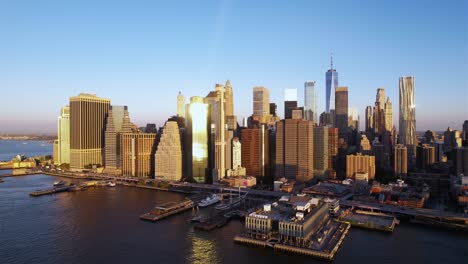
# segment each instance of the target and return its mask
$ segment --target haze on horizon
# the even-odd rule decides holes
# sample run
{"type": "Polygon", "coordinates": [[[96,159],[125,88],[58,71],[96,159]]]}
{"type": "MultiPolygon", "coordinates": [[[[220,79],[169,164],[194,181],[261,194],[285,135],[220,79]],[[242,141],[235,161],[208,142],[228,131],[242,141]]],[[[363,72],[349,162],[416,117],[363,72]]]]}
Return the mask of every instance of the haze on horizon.
{"type": "Polygon", "coordinates": [[[160,2],[152,1],[83,1],[75,2],[51,0],[47,1],[8,1],[0,3],[0,33],[4,41],[0,42],[0,133],[55,133],[57,118],[61,107],[68,104],[69,97],[84,92],[95,93],[101,97],[110,98],[113,105],[128,105],[132,121],[141,126],[150,122],[162,126],[168,117],[176,113],[176,94],[181,91],[187,100],[194,95],[204,96],[218,84],[230,80],[234,90],[234,110],[239,119],[252,114],[252,87],[264,86],[270,89],[271,102],[278,103],[278,113],[283,117],[283,91],[287,88],[298,88],[299,105],[303,105],[303,86],[305,81],[315,80],[318,91],[319,112],[323,111],[325,103],[325,72],[330,66],[330,51],[334,52],[334,66],[339,74],[339,86],[349,86],[349,106],[358,108],[363,128],[365,106],[374,104],[377,88],[384,87],[393,104],[395,123],[398,127],[398,77],[411,75],[416,77],[416,108],[417,130],[445,130],[448,126],[459,130],[468,115],[468,2],[462,0],[440,1],[325,1],[298,1],[293,3],[264,1],[213,1],[203,2],[181,1],[160,2]]]}

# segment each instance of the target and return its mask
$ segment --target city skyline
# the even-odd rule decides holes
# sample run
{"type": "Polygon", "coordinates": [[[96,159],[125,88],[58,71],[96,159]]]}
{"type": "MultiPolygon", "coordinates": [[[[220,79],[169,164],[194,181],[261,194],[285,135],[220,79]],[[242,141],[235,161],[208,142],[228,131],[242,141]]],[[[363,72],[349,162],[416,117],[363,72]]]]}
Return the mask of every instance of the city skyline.
{"type": "Polygon", "coordinates": [[[461,74],[453,75],[453,68],[463,73],[468,67],[468,37],[460,32],[466,31],[467,19],[463,12],[466,2],[453,2],[461,8],[450,10],[451,4],[425,4],[424,11],[416,1],[405,5],[405,10],[400,9],[398,4],[368,2],[365,8],[359,8],[350,3],[333,3],[329,5],[301,2],[296,6],[260,3],[249,4],[250,9],[245,10],[246,3],[224,1],[219,4],[185,5],[180,11],[178,21],[163,11],[179,8],[176,4],[117,5],[97,4],[94,12],[87,12],[84,3],[70,8],[51,1],[49,5],[32,4],[27,6],[11,3],[5,5],[1,20],[6,27],[0,27],[0,31],[9,41],[0,44],[0,55],[5,58],[0,64],[0,84],[4,98],[17,98],[3,101],[0,116],[0,133],[18,133],[27,130],[33,133],[57,133],[56,122],[59,112],[70,96],[82,93],[95,93],[100,97],[111,98],[114,105],[128,105],[132,120],[140,126],[153,122],[162,127],[169,116],[176,115],[175,101],[179,90],[187,98],[204,95],[211,90],[214,84],[230,80],[233,86],[235,113],[239,120],[252,114],[252,89],[256,86],[264,86],[270,90],[270,101],[277,104],[279,116],[284,116],[283,91],[287,88],[298,89],[298,104],[303,107],[303,86],[305,81],[316,81],[319,114],[325,110],[325,73],[330,67],[330,51],[334,54],[333,68],[339,72],[339,85],[349,87],[349,106],[357,108],[361,119],[360,130],[364,129],[365,106],[373,104],[376,88],[384,87],[393,104],[393,122],[398,127],[398,81],[401,76],[415,76],[417,80],[415,86],[417,130],[446,130],[448,126],[458,130],[468,115],[468,107],[464,103],[468,97],[468,76],[461,74]],[[333,11],[337,17],[323,24],[325,16],[333,11]],[[191,41],[180,41],[187,36],[198,36],[191,41]],[[161,25],[166,23],[173,23],[171,30],[161,25]],[[306,16],[311,10],[315,11],[313,16],[306,16]],[[101,18],[101,12],[110,8],[101,18]],[[346,15],[351,9],[353,16],[346,15]]]}

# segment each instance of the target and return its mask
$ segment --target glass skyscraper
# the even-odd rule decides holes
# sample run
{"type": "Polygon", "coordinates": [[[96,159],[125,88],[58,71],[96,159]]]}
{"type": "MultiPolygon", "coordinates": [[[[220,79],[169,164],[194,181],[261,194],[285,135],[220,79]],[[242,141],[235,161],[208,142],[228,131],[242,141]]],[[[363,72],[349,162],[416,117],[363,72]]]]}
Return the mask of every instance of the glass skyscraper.
{"type": "Polygon", "coordinates": [[[309,82],[305,82],[304,87],[304,107],[305,119],[311,121],[315,122],[313,123],[318,123],[317,100],[317,94],[315,88],[315,81],[307,81],[309,82]]]}
{"type": "Polygon", "coordinates": [[[331,67],[326,73],[326,113],[329,113],[331,109],[335,109],[334,105],[335,99],[334,100],[335,91],[338,86],[338,72],[334,69],[333,68],[333,56],[331,59],[331,67]]]}

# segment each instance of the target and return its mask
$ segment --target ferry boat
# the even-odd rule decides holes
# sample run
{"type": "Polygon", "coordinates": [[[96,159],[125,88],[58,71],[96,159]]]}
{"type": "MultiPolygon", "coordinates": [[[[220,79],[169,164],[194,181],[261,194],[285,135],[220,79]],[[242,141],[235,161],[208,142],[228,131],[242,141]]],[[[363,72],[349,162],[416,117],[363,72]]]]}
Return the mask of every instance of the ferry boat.
{"type": "Polygon", "coordinates": [[[214,204],[219,202],[220,200],[220,196],[216,194],[213,194],[202,200],[198,203],[198,206],[204,208],[202,207],[207,207],[214,204]]]}
{"type": "Polygon", "coordinates": [[[56,187],[60,187],[65,185],[65,182],[63,181],[57,181],[53,183],[53,186],[56,187]]]}

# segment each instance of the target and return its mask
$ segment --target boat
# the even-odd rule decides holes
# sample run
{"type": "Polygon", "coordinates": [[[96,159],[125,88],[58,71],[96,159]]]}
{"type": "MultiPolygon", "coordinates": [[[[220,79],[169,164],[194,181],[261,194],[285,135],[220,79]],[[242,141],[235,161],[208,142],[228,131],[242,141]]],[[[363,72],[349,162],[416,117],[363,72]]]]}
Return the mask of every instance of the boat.
{"type": "Polygon", "coordinates": [[[223,211],[231,209],[239,205],[243,199],[240,197],[228,202],[224,202],[216,206],[215,209],[218,210],[223,211]]]}
{"type": "Polygon", "coordinates": [[[64,186],[65,184],[65,182],[63,181],[57,181],[53,183],[54,188],[55,187],[64,186]]]}
{"type": "Polygon", "coordinates": [[[116,183],[109,181],[105,184],[109,187],[115,187],[116,185],[116,183]]]}
{"type": "Polygon", "coordinates": [[[198,203],[198,206],[204,208],[202,207],[207,207],[214,204],[219,202],[220,200],[220,196],[216,194],[213,194],[209,196],[202,200],[198,203]]]}

